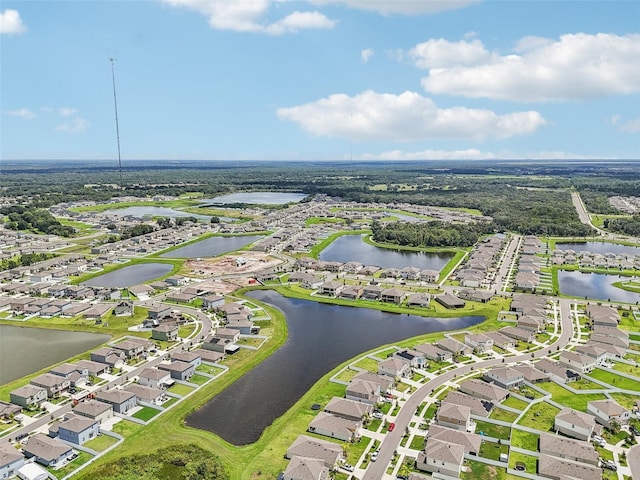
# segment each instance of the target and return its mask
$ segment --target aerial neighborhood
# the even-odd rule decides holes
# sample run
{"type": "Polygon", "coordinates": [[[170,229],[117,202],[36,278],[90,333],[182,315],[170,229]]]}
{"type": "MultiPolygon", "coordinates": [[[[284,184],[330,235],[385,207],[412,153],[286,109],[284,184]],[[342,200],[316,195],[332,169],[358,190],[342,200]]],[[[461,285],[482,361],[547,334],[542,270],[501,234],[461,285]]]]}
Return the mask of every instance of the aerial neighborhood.
{"type": "MultiPolygon", "coordinates": [[[[540,236],[500,232],[482,236],[471,248],[450,251],[444,265],[426,266],[377,264],[374,256],[337,260],[318,255],[318,246],[353,238],[362,248],[379,248],[361,239],[378,222],[394,222],[394,212],[410,215],[416,222],[437,221],[467,224],[484,220],[478,214],[405,203],[357,203],[318,194],[307,201],[276,210],[248,207],[242,212],[250,221],[205,222],[192,220],[173,225],[165,224],[139,236],[74,249],[74,239],[2,229],[1,257],[8,260],[19,255],[44,255],[38,261],[0,271],[0,319],[3,325],[62,328],[109,335],[91,348],[9,380],[0,398],[0,478],[82,478],[83,472],[109,452],[127,448],[130,432],[146,429],[175,409],[188,408],[193,398],[223,382],[270,348],[276,348],[277,312],[242,291],[275,289],[307,301],[422,318],[441,317],[440,330],[367,349],[333,369],[316,402],[303,404],[304,416],[288,429],[271,457],[285,480],[469,478],[632,479],[629,461],[640,434],[640,311],[635,303],[558,294],[551,269],[559,267],[640,270],[640,253],[598,253],[570,249],[540,236]],[[206,241],[246,240],[243,245],[181,257],[182,250],[206,241]],[[132,272],[123,284],[96,281],[113,273],[148,266],[160,268],[148,278],[132,272]],[[473,313],[493,312],[489,322],[479,323],[473,313]],[[447,328],[446,321],[464,317],[466,325],[447,328]]],[[[118,202],[103,210],[90,202],[64,202],[50,209],[54,215],[93,225],[96,231],[121,231],[152,220],[117,214],[118,202]]]]}

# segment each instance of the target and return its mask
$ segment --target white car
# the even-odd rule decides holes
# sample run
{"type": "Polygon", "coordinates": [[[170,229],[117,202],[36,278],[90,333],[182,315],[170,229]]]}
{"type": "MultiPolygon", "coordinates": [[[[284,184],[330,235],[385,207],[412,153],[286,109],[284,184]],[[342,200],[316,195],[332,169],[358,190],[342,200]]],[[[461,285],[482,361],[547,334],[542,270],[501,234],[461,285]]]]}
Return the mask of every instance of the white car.
{"type": "Polygon", "coordinates": [[[377,419],[381,419],[385,416],[384,415],[382,412],[376,411],[372,413],[372,417],[377,419]]]}
{"type": "Polygon", "coordinates": [[[341,468],[349,472],[353,472],[354,471],[354,467],[351,465],[347,463],[346,463],[342,465],[341,464],[341,468]]]}
{"type": "Polygon", "coordinates": [[[379,451],[377,450],[372,453],[370,458],[371,462],[375,462],[377,459],[379,455],[379,451]]]}

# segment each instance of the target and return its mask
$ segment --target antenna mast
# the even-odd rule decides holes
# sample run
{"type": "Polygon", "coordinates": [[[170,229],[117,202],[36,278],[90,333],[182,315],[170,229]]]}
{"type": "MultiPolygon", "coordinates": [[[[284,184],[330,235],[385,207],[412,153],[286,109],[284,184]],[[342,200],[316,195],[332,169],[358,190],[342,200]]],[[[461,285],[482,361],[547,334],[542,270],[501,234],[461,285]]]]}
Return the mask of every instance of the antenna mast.
{"type": "Polygon", "coordinates": [[[113,90],[115,117],[116,129],[117,143],[118,159],[119,173],[120,187],[122,190],[123,186],[121,156],[120,142],[119,133],[118,112],[117,107],[116,86],[115,81],[115,73],[114,64],[115,58],[111,57],[108,59],[111,63],[113,90]]]}

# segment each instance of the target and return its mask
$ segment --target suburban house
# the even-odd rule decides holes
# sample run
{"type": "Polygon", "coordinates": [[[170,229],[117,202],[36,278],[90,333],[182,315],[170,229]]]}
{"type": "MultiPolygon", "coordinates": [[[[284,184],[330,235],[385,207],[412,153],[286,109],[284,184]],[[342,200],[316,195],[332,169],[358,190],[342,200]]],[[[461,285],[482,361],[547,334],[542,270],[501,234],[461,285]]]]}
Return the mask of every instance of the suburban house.
{"type": "Polygon", "coordinates": [[[33,385],[46,389],[48,397],[53,397],[58,395],[62,392],[68,390],[71,384],[70,380],[60,376],[49,373],[45,373],[29,381],[33,385]]]}
{"type": "Polygon", "coordinates": [[[202,297],[202,306],[206,309],[213,309],[225,304],[225,300],[224,297],[216,295],[207,295],[202,297]]]}
{"type": "Polygon", "coordinates": [[[578,344],[574,351],[580,354],[592,358],[596,364],[600,364],[606,360],[607,356],[607,351],[594,343],[588,342],[584,344],[578,344]]]}
{"type": "Polygon", "coordinates": [[[496,403],[501,402],[509,396],[509,391],[496,385],[490,384],[481,380],[473,379],[464,381],[460,385],[460,391],[467,394],[496,403]]]}
{"type": "Polygon", "coordinates": [[[467,355],[471,353],[472,349],[468,346],[461,342],[452,338],[445,338],[437,341],[437,346],[440,348],[449,352],[453,355],[467,355]]]}
{"type": "Polygon", "coordinates": [[[329,468],[326,467],[321,459],[310,458],[308,457],[293,456],[286,468],[281,477],[282,480],[325,480],[329,479],[329,468]]]}
{"type": "Polygon", "coordinates": [[[113,417],[113,408],[110,404],[93,399],[94,400],[87,400],[80,402],[74,407],[73,412],[78,415],[100,422],[100,423],[113,417]]]}
{"type": "Polygon", "coordinates": [[[383,375],[389,376],[393,378],[400,377],[406,377],[411,375],[411,367],[409,363],[398,358],[394,356],[392,356],[382,361],[378,362],[378,374],[383,375]]]}
{"type": "Polygon", "coordinates": [[[377,384],[370,381],[353,378],[346,387],[346,399],[367,403],[373,405],[377,404],[380,400],[380,386],[377,384]]]}
{"type": "Polygon", "coordinates": [[[493,349],[494,342],[493,339],[482,334],[466,334],[464,339],[464,343],[473,349],[474,353],[484,353],[489,351],[493,349]]]}
{"type": "Polygon", "coordinates": [[[15,476],[20,468],[24,465],[24,457],[21,453],[8,443],[6,444],[0,444],[0,478],[2,479],[11,478],[15,476]]]}
{"type": "Polygon", "coordinates": [[[591,464],[597,466],[599,462],[599,454],[595,449],[592,443],[575,440],[564,437],[543,432],[540,434],[539,445],[540,453],[554,456],[574,461],[591,464]]]}
{"type": "Polygon", "coordinates": [[[66,414],[64,420],[57,425],[58,437],[61,440],[72,443],[76,445],[81,445],[90,440],[97,437],[99,430],[100,421],[86,417],[73,414],[66,414]]]}
{"type": "Polygon", "coordinates": [[[464,308],[465,302],[459,298],[453,295],[448,293],[443,293],[445,294],[438,295],[434,297],[435,301],[443,306],[448,309],[464,308]]]}
{"type": "Polygon", "coordinates": [[[483,379],[493,383],[504,389],[509,390],[520,387],[524,382],[524,375],[519,371],[510,367],[497,367],[488,371],[483,375],[483,379]]]}
{"type": "Polygon", "coordinates": [[[191,363],[180,361],[174,361],[168,364],[162,363],[158,364],[158,368],[161,370],[168,371],[170,374],[171,378],[182,381],[188,381],[195,373],[195,366],[191,363]]]}
{"type": "Polygon", "coordinates": [[[155,340],[173,342],[178,340],[178,333],[179,327],[174,324],[163,324],[152,328],[151,338],[155,340]]]}
{"type": "Polygon", "coordinates": [[[438,425],[431,425],[427,433],[426,438],[439,440],[443,442],[461,445],[464,447],[465,453],[476,456],[479,452],[481,446],[482,440],[481,436],[473,433],[464,432],[445,427],[438,425]]]}
{"type": "Polygon", "coordinates": [[[146,368],[138,375],[138,384],[158,389],[162,389],[166,388],[174,383],[171,379],[171,374],[167,371],[156,368],[146,368]]]}
{"type": "Polygon", "coordinates": [[[344,283],[337,281],[326,281],[319,287],[318,292],[319,294],[326,295],[333,297],[335,297],[340,294],[340,293],[344,287],[344,283]]]}
{"type": "Polygon", "coordinates": [[[573,370],[552,361],[546,358],[543,358],[534,364],[535,368],[547,374],[552,378],[562,383],[568,383],[580,379],[581,375],[573,370]]]}
{"type": "Polygon", "coordinates": [[[22,447],[23,453],[27,458],[34,458],[35,461],[45,466],[50,466],[54,467],[58,464],[63,462],[73,454],[73,448],[59,440],[51,438],[45,435],[38,434],[29,438],[28,443],[22,447]]]}
{"type": "Polygon", "coordinates": [[[571,351],[563,351],[559,358],[559,363],[573,370],[583,374],[591,372],[596,367],[597,359],[571,351]]]}
{"type": "Polygon", "coordinates": [[[442,402],[438,410],[436,418],[437,424],[443,426],[466,432],[471,430],[471,408],[464,406],[446,402],[442,402]]]}
{"type": "Polygon", "coordinates": [[[349,420],[341,417],[324,412],[319,412],[309,425],[308,430],[310,432],[348,442],[357,437],[358,430],[361,425],[360,421],[349,420]]]}
{"type": "Polygon", "coordinates": [[[144,350],[144,346],[137,342],[129,340],[123,340],[113,345],[114,349],[122,351],[127,359],[136,358],[143,354],[144,350]]]}
{"type": "Polygon", "coordinates": [[[408,362],[412,368],[419,368],[421,369],[426,368],[427,364],[424,354],[418,351],[409,349],[404,349],[393,352],[393,356],[398,358],[405,362],[408,362]]]}
{"type": "Polygon", "coordinates": [[[75,386],[79,384],[88,380],[88,370],[82,367],[75,364],[69,363],[64,363],[53,368],[48,372],[50,373],[64,378],[70,381],[71,386],[75,386]]]}
{"type": "Polygon", "coordinates": [[[499,332],[505,335],[518,341],[531,342],[535,341],[535,332],[533,331],[518,327],[504,327],[499,330],[499,332]]]}
{"type": "Polygon", "coordinates": [[[378,386],[381,393],[385,393],[394,386],[395,380],[387,376],[377,374],[372,372],[366,371],[362,371],[355,376],[352,380],[365,380],[373,383],[378,386]]]}
{"type": "Polygon", "coordinates": [[[555,480],[562,480],[570,478],[576,478],[582,480],[602,480],[602,469],[598,467],[580,462],[576,462],[558,457],[545,454],[540,454],[538,461],[538,476],[555,480]]]}
{"type": "Polygon", "coordinates": [[[401,304],[407,294],[403,291],[398,289],[392,288],[382,290],[381,301],[390,303],[401,304]]]}
{"type": "Polygon", "coordinates": [[[240,338],[240,331],[235,329],[225,328],[218,328],[216,331],[215,336],[219,338],[228,339],[233,343],[237,343],[240,338]]]}
{"type": "Polygon", "coordinates": [[[325,466],[329,468],[333,468],[337,461],[344,457],[343,449],[341,445],[328,441],[305,435],[301,435],[291,444],[284,457],[290,459],[295,456],[318,459],[322,460],[325,466]]]}
{"type": "Polygon", "coordinates": [[[112,405],[114,412],[126,415],[131,409],[135,408],[137,403],[135,394],[119,389],[114,388],[110,390],[101,390],[97,392],[96,396],[98,400],[112,405]]]}
{"type": "Polygon", "coordinates": [[[108,373],[110,369],[108,365],[106,364],[89,360],[80,360],[76,362],[77,366],[82,369],[87,371],[88,375],[96,377],[104,373],[108,373]]]}
{"type": "Polygon", "coordinates": [[[48,391],[44,388],[33,385],[25,385],[10,392],[10,402],[21,407],[26,408],[32,405],[38,405],[48,399],[48,391]]]}
{"type": "Polygon", "coordinates": [[[451,391],[449,391],[445,399],[446,402],[467,407],[470,408],[472,414],[483,417],[488,417],[495,403],[462,393],[456,390],[451,391]]]}
{"type": "Polygon", "coordinates": [[[210,351],[217,352],[221,354],[234,353],[238,348],[232,340],[227,338],[221,338],[217,336],[210,335],[203,341],[202,348],[210,351]]]}
{"type": "Polygon", "coordinates": [[[83,311],[82,316],[86,319],[99,320],[105,317],[109,311],[111,311],[113,307],[113,304],[108,304],[98,303],[83,311]]]}
{"type": "Polygon", "coordinates": [[[362,295],[361,295],[363,299],[372,300],[379,300],[381,299],[384,288],[377,285],[368,285],[364,287],[362,295]]]}
{"type": "Polygon", "coordinates": [[[523,374],[524,380],[530,383],[539,383],[548,380],[549,376],[545,373],[535,368],[531,365],[527,364],[520,364],[522,365],[517,365],[511,368],[523,374]]]}
{"type": "Polygon", "coordinates": [[[464,446],[431,438],[427,442],[424,451],[419,453],[416,462],[416,468],[423,471],[435,473],[440,473],[455,478],[459,478],[464,457],[464,446]]]}
{"type": "Polygon", "coordinates": [[[409,307],[429,307],[430,303],[430,296],[427,294],[409,294],[407,298],[406,305],[409,307]]]}
{"type": "Polygon", "coordinates": [[[138,384],[129,384],[123,389],[135,395],[137,400],[137,403],[142,404],[162,405],[166,399],[165,391],[160,389],[138,384]]]}
{"type": "Polygon", "coordinates": [[[596,422],[608,428],[612,428],[614,422],[620,426],[628,424],[631,416],[631,412],[623,407],[614,400],[610,399],[603,400],[591,401],[587,403],[587,412],[593,414],[596,422]]]}
{"type": "Polygon", "coordinates": [[[3,401],[0,401],[0,420],[5,420],[10,419],[14,416],[20,414],[22,411],[22,407],[18,405],[15,405],[11,403],[3,401]]]}
{"type": "Polygon", "coordinates": [[[415,350],[421,353],[428,359],[434,361],[441,362],[448,361],[452,359],[452,353],[448,351],[442,349],[435,345],[428,343],[416,345],[415,350]]]}
{"type": "Polygon", "coordinates": [[[91,361],[102,363],[107,365],[112,368],[121,368],[126,360],[126,357],[123,351],[108,347],[103,347],[91,352],[90,357],[91,361]]]}
{"type": "Polygon", "coordinates": [[[202,358],[200,354],[192,351],[176,351],[171,353],[170,357],[171,361],[180,361],[188,363],[192,365],[197,368],[202,362],[202,358]]]}
{"type": "Polygon", "coordinates": [[[593,416],[588,414],[577,411],[567,407],[565,407],[556,415],[554,423],[554,430],[567,436],[580,440],[589,440],[595,427],[595,420],[593,416]]]}
{"type": "Polygon", "coordinates": [[[351,300],[357,300],[362,295],[363,289],[362,287],[355,285],[347,285],[340,291],[339,296],[341,298],[351,300]]]}
{"type": "Polygon", "coordinates": [[[515,344],[513,339],[502,334],[496,331],[492,332],[485,332],[483,335],[492,339],[494,343],[494,347],[497,347],[503,349],[507,349],[514,348],[515,344]]]}
{"type": "Polygon", "coordinates": [[[365,416],[369,416],[373,410],[373,405],[348,399],[339,397],[333,397],[325,407],[324,411],[331,414],[355,421],[361,421],[365,416]]]}
{"type": "Polygon", "coordinates": [[[206,362],[208,363],[215,364],[219,362],[225,358],[224,352],[217,352],[210,350],[206,350],[201,348],[193,351],[193,353],[198,354],[201,358],[202,362],[206,362]]]}
{"type": "Polygon", "coordinates": [[[171,315],[172,311],[173,311],[173,307],[163,304],[156,304],[148,307],[148,318],[154,320],[159,320],[166,316],[171,315]]]}

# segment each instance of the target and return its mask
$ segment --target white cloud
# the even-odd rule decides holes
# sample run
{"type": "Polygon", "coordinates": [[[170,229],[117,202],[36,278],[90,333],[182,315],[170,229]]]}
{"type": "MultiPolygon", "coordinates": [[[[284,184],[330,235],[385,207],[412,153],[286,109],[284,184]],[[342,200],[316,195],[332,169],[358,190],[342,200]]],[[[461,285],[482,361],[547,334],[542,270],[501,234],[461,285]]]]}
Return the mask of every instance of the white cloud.
{"type": "Polygon", "coordinates": [[[376,140],[409,141],[437,138],[456,138],[480,140],[487,138],[504,138],[533,132],[546,123],[543,117],[536,111],[518,112],[500,115],[488,110],[457,107],[443,109],[436,106],[432,100],[414,92],[406,91],[400,95],[382,94],[369,90],[353,97],[343,94],[335,94],[317,101],[293,107],[278,109],[277,114],[281,119],[293,121],[306,131],[314,135],[321,136],[348,138],[354,140],[376,140]]]}
{"type": "MultiPolygon", "coordinates": [[[[619,130],[626,133],[640,133],[640,118],[636,118],[622,122],[615,122],[614,125],[617,125],[619,130]]],[[[620,120],[620,118],[617,119],[620,120]]]]}
{"type": "Polygon", "coordinates": [[[361,58],[364,63],[367,63],[370,58],[374,55],[374,50],[369,48],[361,51],[361,58]]]}
{"type": "Polygon", "coordinates": [[[28,120],[32,119],[36,117],[36,114],[26,108],[22,108],[20,109],[8,111],[5,112],[7,115],[19,117],[23,119],[28,120]]]}
{"type": "Polygon", "coordinates": [[[58,109],[58,114],[63,117],[67,117],[71,116],[76,113],[77,113],[77,109],[71,108],[63,107],[58,109]]]}
{"type": "Polygon", "coordinates": [[[478,2],[481,0],[311,0],[311,3],[319,5],[340,4],[355,9],[376,12],[385,15],[395,14],[412,15],[431,14],[449,10],[463,8],[478,2]]]}
{"type": "Polygon", "coordinates": [[[407,53],[409,57],[418,68],[437,68],[458,65],[475,65],[490,60],[491,54],[478,39],[468,41],[450,42],[444,39],[433,39],[417,45],[407,53]]]}
{"type": "Polygon", "coordinates": [[[26,28],[22,21],[22,20],[18,11],[13,9],[7,9],[3,12],[0,12],[0,34],[17,34],[25,32],[26,28]]]}
{"type": "Polygon", "coordinates": [[[175,7],[184,7],[202,14],[208,18],[209,25],[215,29],[241,32],[262,33],[277,35],[295,32],[305,29],[330,29],[334,27],[336,22],[317,12],[302,12],[296,11],[277,21],[270,23],[264,21],[270,7],[273,2],[269,0],[235,0],[231,1],[209,0],[161,0],[165,3],[175,7]]]}
{"type": "Polygon", "coordinates": [[[82,118],[78,117],[73,119],[68,122],[58,125],[54,130],[58,132],[63,132],[73,134],[84,132],[89,126],[89,122],[82,118]]]}
{"type": "MultiPolygon", "coordinates": [[[[421,81],[426,91],[435,94],[445,94],[529,102],[557,100],[576,100],[618,94],[628,94],[640,91],[640,34],[630,34],[622,36],[602,33],[594,35],[580,33],[563,35],[556,41],[527,36],[516,43],[516,50],[522,54],[501,55],[494,53],[481,64],[469,66],[461,61],[454,65],[446,64],[431,68],[427,77],[421,81]]],[[[446,51],[454,44],[448,42],[439,47],[446,51]]],[[[432,54],[432,58],[438,58],[437,52],[432,54]]]]}
{"type": "Polygon", "coordinates": [[[368,153],[352,156],[356,160],[425,160],[568,160],[579,159],[584,160],[604,158],[600,156],[588,156],[560,151],[544,151],[528,153],[524,153],[502,152],[498,153],[487,151],[482,151],[474,149],[446,151],[448,150],[429,150],[410,152],[399,150],[390,151],[377,154],[368,153]]]}

